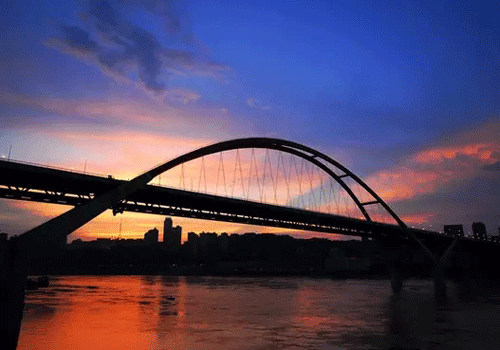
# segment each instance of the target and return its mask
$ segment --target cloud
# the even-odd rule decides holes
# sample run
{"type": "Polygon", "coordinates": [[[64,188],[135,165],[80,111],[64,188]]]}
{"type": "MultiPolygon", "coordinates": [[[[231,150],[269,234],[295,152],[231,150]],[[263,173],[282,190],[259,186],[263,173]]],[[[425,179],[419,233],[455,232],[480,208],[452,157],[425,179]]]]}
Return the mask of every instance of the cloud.
{"type": "Polygon", "coordinates": [[[449,161],[455,161],[460,158],[472,160],[474,159],[482,162],[491,164],[496,161],[500,150],[498,147],[500,143],[490,142],[492,143],[474,143],[456,146],[444,147],[437,147],[422,151],[415,155],[413,160],[418,163],[423,164],[440,164],[449,161]]]}
{"type": "Polygon", "coordinates": [[[114,126],[118,131],[127,128],[143,129],[153,130],[157,133],[179,134],[191,136],[198,134],[205,136],[210,134],[214,137],[227,137],[228,133],[244,134],[250,132],[251,127],[246,120],[232,121],[230,114],[218,105],[209,103],[193,104],[192,102],[200,99],[200,95],[193,91],[178,89],[172,89],[165,92],[163,98],[152,101],[148,99],[126,99],[118,97],[110,97],[102,99],[69,99],[29,96],[6,92],[0,93],[0,104],[10,107],[22,107],[30,109],[30,113],[16,113],[15,118],[5,118],[0,121],[0,126],[10,128],[31,128],[44,129],[54,124],[70,126],[72,125],[94,129],[107,126],[114,126]],[[40,113],[33,113],[35,109],[51,117],[40,118],[40,113]]]}
{"type": "Polygon", "coordinates": [[[205,58],[206,47],[194,36],[188,27],[184,25],[172,1],[91,0],[86,2],[84,14],[85,25],[90,29],[86,30],[73,26],[59,25],[61,36],[52,38],[45,43],[48,46],[96,65],[104,73],[121,82],[134,83],[146,91],[156,96],[168,90],[167,82],[174,75],[194,75],[209,76],[219,79],[224,79],[224,73],[231,69],[225,64],[214,62],[209,59],[205,58]],[[130,11],[130,7],[138,7],[144,9],[152,19],[159,16],[165,24],[165,31],[169,36],[170,47],[165,47],[161,45],[156,36],[130,21],[123,14],[130,11]]]}
{"type": "Polygon", "coordinates": [[[492,155],[500,149],[500,142],[496,144],[471,144],[460,147],[446,148],[434,148],[418,153],[401,165],[387,170],[383,170],[371,176],[367,181],[382,198],[389,202],[395,202],[400,200],[413,198],[430,193],[464,180],[473,178],[486,167],[490,167],[500,159],[492,155]]]}
{"type": "Polygon", "coordinates": [[[91,40],[89,34],[83,30],[77,27],[72,26],[60,25],[60,30],[65,36],[64,40],[69,46],[81,51],[89,53],[94,52],[98,49],[98,45],[95,41],[91,40]]]}
{"type": "Polygon", "coordinates": [[[432,219],[436,216],[436,213],[432,213],[426,212],[425,213],[411,214],[406,214],[401,216],[400,218],[408,225],[416,224],[418,225],[422,223],[427,222],[432,219]]]}
{"type": "MultiPolygon", "coordinates": [[[[486,213],[491,216],[491,210],[487,207],[496,202],[492,198],[499,184],[498,180],[492,179],[492,172],[500,170],[500,140],[498,136],[500,129],[500,122],[494,121],[468,131],[452,136],[441,142],[417,152],[403,160],[399,165],[378,172],[368,177],[366,182],[377,194],[394,208],[400,208],[402,212],[401,217],[411,218],[410,223],[425,222],[439,222],[445,220],[449,222],[461,221],[453,217],[462,218],[485,217],[486,213]],[[491,203],[485,207],[482,203],[491,203]]],[[[492,217],[486,219],[492,222],[492,217]]]]}
{"type": "Polygon", "coordinates": [[[398,166],[390,169],[380,171],[369,177],[367,181],[382,198],[390,202],[418,197],[472,178],[479,175],[484,170],[497,170],[500,159],[500,138],[494,141],[488,139],[486,143],[481,138],[473,140],[459,135],[455,138],[466,143],[458,145],[455,139],[450,140],[450,145],[441,145],[425,149],[411,156],[398,166]]]}
{"type": "Polygon", "coordinates": [[[254,98],[249,97],[248,99],[247,97],[246,103],[249,108],[261,110],[270,110],[271,108],[270,106],[264,105],[258,100],[254,98]]]}
{"type": "Polygon", "coordinates": [[[169,103],[175,103],[173,104],[179,103],[183,105],[186,105],[192,102],[194,102],[201,98],[201,95],[193,91],[189,91],[177,89],[173,90],[168,90],[165,94],[164,102],[169,103]]]}

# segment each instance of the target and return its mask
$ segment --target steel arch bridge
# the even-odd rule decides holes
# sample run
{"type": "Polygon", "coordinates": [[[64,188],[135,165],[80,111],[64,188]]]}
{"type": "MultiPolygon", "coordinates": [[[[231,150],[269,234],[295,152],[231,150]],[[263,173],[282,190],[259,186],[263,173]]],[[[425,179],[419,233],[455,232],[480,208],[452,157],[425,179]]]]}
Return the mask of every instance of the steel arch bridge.
{"type": "MultiPolygon", "coordinates": [[[[386,226],[397,226],[401,229],[406,230],[406,225],[386,203],[367,184],[341,164],[325,154],[306,146],[294,142],[273,138],[244,138],[225,141],[206,146],[180,156],[156,167],[144,173],[129,181],[121,181],[112,189],[96,196],[69,211],[32,230],[26,232],[23,236],[39,236],[36,232],[44,226],[51,227],[51,230],[61,232],[60,228],[64,227],[64,234],[68,235],[76,229],[107,209],[113,208],[114,213],[121,212],[126,208],[125,202],[129,198],[133,198],[138,192],[147,188],[152,179],[180,165],[207,156],[233,150],[252,149],[258,149],[273,150],[285,153],[301,158],[319,169],[325,173],[342,188],[359,210],[365,222],[376,224],[367,210],[367,206],[378,206],[384,209],[398,225],[383,225],[386,226]],[[371,196],[371,200],[363,202],[345,180],[349,178],[371,196]],[[66,225],[57,225],[60,229],[54,230],[56,221],[64,220],[66,225]]],[[[276,206],[267,205],[268,210],[277,210],[276,206]]],[[[224,200],[223,197],[211,196],[215,199],[224,200]]],[[[231,201],[230,197],[226,199],[227,201],[231,201]]]]}
{"type": "MultiPolygon", "coordinates": [[[[327,174],[344,189],[365,218],[362,220],[272,205],[256,203],[224,197],[198,194],[191,194],[184,198],[184,202],[193,201],[196,207],[198,201],[206,206],[209,201],[225,204],[226,214],[222,215],[208,214],[200,210],[188,213],[177,209],[171,204],[172,211],[144,211],[149,213],[174,215],[214,220],[280,227],[363,236],[370,236],[374,232],[385,239],[404,240],[411,240],[422,248],[428,257],[437,263],[435,256],[423,243],[419,237],[426,236],[436,236],[436,233],[410,229],[378,195],[358,177],[341,164],[325,154],[306,146],[294,142],[273,138],[242,138],[217,143],[197,149],[162,164],[128,181],[118,181],[115,185],[104,192],[96,193],[95,197],[79,201],[74,208],[21,235],[20,240],[46,240],[50,237],[68,235],[106,210],[112,208],[115,214],[124,210],[141,211],[139,206],[126,202],[131,199],[137,203],[137,198],[149,191],[149,195],[174,194],[171,192],[153,189],[148,184],[152,179],[177,166],[205,156],[231,150],[250,149],[263,149],[280,151],[300,158],[310,163],[327,174]],[[365,207],[375,205],[382,207],[398,225],[385,224],[373,221],[365,207]],[[369,193],[373,199],[363,203],[346,182],[345,178],[350,178],[359,186],[369,193]],[[259,214],[252,218],[244,216],[243,210],[248,210],[259,214]],[[236,209],[240,210],[237,216],[227,214],[236,209]],[[295,217],[300,217],[302,224],[296,222],[295,217]],[[348,228],[344,231],[338,227],[343,225],[348,228]],[[304,222],[313,224],[303,226],[304,222]]],[[[186,192],[177,190],[176,195],[182,197],[186,192]]]]}
{"type": "Polygon", "coordinates": [[[311,148],[294,142],[273,138],[246,138],[220,142],[185,154],[154,168],[143,174],[139,177],[144,177],[144,181],[149,182],[155,177],[179,165],[204,156],[225,151],[250,148],[254,149],[258,148],[279,151],[293,155],[306,160],[325,172],[341,186],[355,203],[367,221],[373,221],[364,206],[380,204],[402,228],[407,226],[404,223],[388,205],[367,185],[358,177],[341,164],[330,157],[318,151],[311,148]],[[347,177],[353,179],[356,183],[369,193],[375,200],[363,203],[346,183],[343,179],[347,177]],[[340,170],[341,174],[334,173],[330,166],[340,170]]]}

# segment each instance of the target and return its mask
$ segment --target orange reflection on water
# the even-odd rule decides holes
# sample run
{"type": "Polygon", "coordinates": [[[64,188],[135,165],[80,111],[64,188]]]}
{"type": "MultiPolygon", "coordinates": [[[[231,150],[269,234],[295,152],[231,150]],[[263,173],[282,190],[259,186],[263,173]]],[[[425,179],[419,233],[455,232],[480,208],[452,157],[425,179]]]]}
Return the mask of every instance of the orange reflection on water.
{"type": "Polygon", "coordinates": [[[238,349],[291,348],[299,346],[305,348],[324,348],[325,342],[332,344],[341,341],[340,336],[358,332],[369,335],[374,331],[381,332],[380,309],[381,302],[388,296],[387,283],[376,282],[347,282],[293,278],[186,277],[164,276],[72,276],[52,279],[50,287],[29,293],[21,332],[19,348],[32,350],[61,349],[238,349]]]}
{"type": "Polygon", "coordinates": [[[63,285],[56,280],[52,288],[35,292],[36,295],[29,296],[21,331],[19,349],[68,349],[72,348],[101,349],[149,349],[154,341],[154,332],[143,332],[144,322],[151,322],[142,317],[135,305],[140,298],[140,280],[111,277],[74,278],[66,277],[63,285]],[[48,316],[40,313],[39,310],[51,307],[55,310],[48,316]]]}

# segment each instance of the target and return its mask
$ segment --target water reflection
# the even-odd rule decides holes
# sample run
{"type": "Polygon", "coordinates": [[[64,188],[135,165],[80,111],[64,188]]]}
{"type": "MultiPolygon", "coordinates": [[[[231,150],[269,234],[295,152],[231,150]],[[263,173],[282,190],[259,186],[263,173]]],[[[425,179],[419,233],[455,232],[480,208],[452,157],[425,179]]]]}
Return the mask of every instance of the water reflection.
{"type": "MultiPolygon", "coordinates": [[[[392,297],[389,281],[338,281],[297,278],[228,278],[206,277],[124,276],[73,276],[52,279],[50,288],[28,293],[19,348],[24,349],[215,349],[278,349],[301,348],[328,349],[459,349],[495,348],[500,341],[497,325],[500,321],[499,291],[493,290],[474,301],[465,302],[453,297],[445,307],[438,307],[434,304],[432,285],[429,281],[408,281],[399,297],[392,297]]],[[[454,287],[450,286],[450,292],[454,294],[454,287]]]]}

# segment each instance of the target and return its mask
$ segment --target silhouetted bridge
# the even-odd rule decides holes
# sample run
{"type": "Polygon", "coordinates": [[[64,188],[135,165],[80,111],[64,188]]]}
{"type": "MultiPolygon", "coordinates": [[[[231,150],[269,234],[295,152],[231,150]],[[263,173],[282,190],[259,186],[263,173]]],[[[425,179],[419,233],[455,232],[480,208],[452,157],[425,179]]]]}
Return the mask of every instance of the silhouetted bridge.
{"type": "MultiPolygon", "coordinates": [[[[125,211],[203,219],[275,227],[367,237],[395,236],[406,237],[399,225],[374,222],[330,214],[251,201],[152,185],[147,185],[144,189],[140,189],[111,209],[115,212],[125,211]]],[[[0,198],[78,206],[127,182],[126,180],[118,180],[111,177],[98,176],[22,163],[0,160],[0,198]]],[[[437,232],[415,229],[408,229],[423,239],[444,237],[437,232]]]]}
{"type": "MultiPolygon", "coordinates": [[[[119,180],[109,176],[100,176],[50,167],[4,160],[0,160],[0,198],[4,198],[75,206],[82,213],[86,213],[85,204],[100,202],[100,209],[93,217],[108,209],[112,209],[114,214],[125,211],[203,219],[273,227],[375,238],[397,242],[408,240],[418,244],[429,253],[428,247],[448,247],[454,238],[433,231],[409,228],[380,197],[359,178],[339,163],[328,156],[311,148],[289,141],[266,138],[249,138],[222,142],[199,149],[178,157],[143,174],[131,181],[119,180]],[[302,159],[326,173],[345,193],[355,204],[364,218],[362,219],[286,206],[183,190],[147,184],[156,176],[175,167],[196,159],[230,150],[252,149],[258,148],[286,153],[302,159]],[[368,212],[367,207],[378,206],[388,213],[396,224],[392,224],[374,221],[368,212]],[[347,178],[351,179],[371,197],[363,202],[348,183],[347,178]],[[101,197],[113,192],[121,192],[110,201],[103,201],[101,197]]],[[[69,226],[66,222],[59,230],[65,230],[64,234],[70,234],[69,226]]],[[[479,243],[469,238],[460,238],[463,242],[479,243]]],[[[58,235],[57,230],[51,230],[50,236],[58,235]]],[[[71,224],[76,228],[87,222],[83,221],[78,225],[71,224]]]]}
{"type": "MultiPolygon", "coordinates": [[[[376,238],[388,237],[405,240],[412,236],[417,237],[422,241],[434,241],[451,242],[451,238],[432,231],[408,228],[377,194],[350,171],[326,155],[305,146],[282,140],[262,138],[253,138],[224,142],[201,149],[175,159],[163,165],[161,171],[156,171],[155,175],[178,165],[203,156],[231,149],[260,148],[271,149],[288,153],[306,160],[326,173],[340,185],[352,199],[364,216],[364,220],[345,216],[246,200],[145,184],[109,207],[114,213],[126,211],[185,217],[311,231],[376,238]],[[397,224],[391,224],[373,221],[365,208],[374,205],[382,206],[392,217],[397,224]],[[349,176],[370,193],[372,199],[366,202],[361,202],[344,180],[349,176]]],[[[0,160],[0,198],[12,199],[79,206],[112,190],[126,185],[128,181],[60,169],[4,160],[0,160]]]]}

